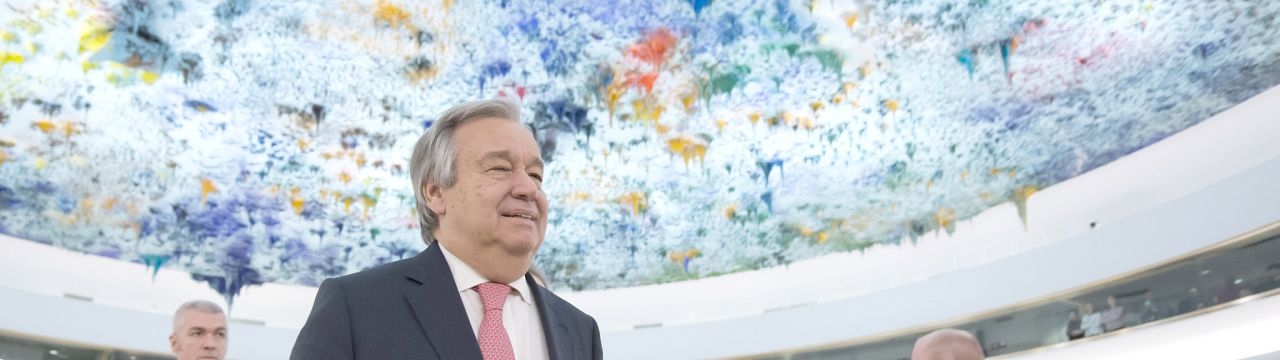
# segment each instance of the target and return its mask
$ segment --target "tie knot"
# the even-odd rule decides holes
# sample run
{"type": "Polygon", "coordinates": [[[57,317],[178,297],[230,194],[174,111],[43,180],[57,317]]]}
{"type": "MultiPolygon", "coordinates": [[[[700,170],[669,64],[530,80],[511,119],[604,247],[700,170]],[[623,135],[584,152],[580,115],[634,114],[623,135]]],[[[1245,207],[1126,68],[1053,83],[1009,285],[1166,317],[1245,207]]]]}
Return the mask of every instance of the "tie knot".
{"type": "Polygon", "coordinates": [[[484,311],[495,310],[502,310],[506,299],[512,290],[509,285],[492,282],[486,282],[476,286],[479,293],[483,304],[484,311]]]}

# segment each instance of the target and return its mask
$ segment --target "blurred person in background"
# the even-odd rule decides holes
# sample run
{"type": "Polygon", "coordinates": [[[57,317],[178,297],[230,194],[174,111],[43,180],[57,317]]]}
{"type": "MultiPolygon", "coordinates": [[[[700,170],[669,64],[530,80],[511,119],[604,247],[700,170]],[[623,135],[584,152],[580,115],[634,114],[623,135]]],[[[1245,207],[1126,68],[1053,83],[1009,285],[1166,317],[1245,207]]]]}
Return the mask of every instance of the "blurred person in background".
{"type": "Polygon", "coordinates": [[[228,335],[227,318],[221,307],[213,302],[202,300],[196,300],[182,304],[175,313],[173,319],[173,331],[169,337],[171,350],[176,356],[178,360],[224,360],[228,347],[228,335]]]}
{"type": "Polygon", "coordinates": [[[1100,314],[1096,312],[1092,303],[1085,303],[1083,309],[1082,326],[1085,336],[1094,336],[1103,333],[1103,329],[1100,314]]]}
{"type": "Polygon", "coordinates": [[[1280,288],[1280,263],[1272,264],[1267,267],[1267,276],[1261,281],[1258,284],[1252,293],[1262,293],[1273,289],[1280,288]]]}
{"type": "Polygon", "coordinates": [[[1066,329],[1066,334],[1069,341],[1079,339],[1084,337],[1084,331],[1081,326],[1081,320],[1077,311],[1073,310],[1068,313],[1068,319],[1066,329]]]}
{"type": "Polygon", "coordinates": [[[1144,301],[1140,310],[1141,312],[1141,320],[1143,323],[1150,322],[1160,319],[1162,315],[1161,311],[1154,301],[1152,291],[1146,292],[1144,301]]]}
{"type": "Polygon", "coordinates": [[[1104,330],[1108,332],[1117,330],[1124,327],[1122,319],[1124,314],[1123,306],[1119,305],[1116,296],[1108,296],[1107,301],[1108,308],[1101,313],[1101,320],[1104,326],[1104,330]]]}
{"type": "Polygon", "coordinates": [[[911,360],[980,360],[985,358],[984,352],[976,337],[965,331],[953,329],[942,329],[930,333],[918,339],[915,344],[911,356],[911,360]]]}
{"type": "Polygon", "coordinates": [[[1182,314],[1198,310],[1206,306],[1203,297],[1201,297],[1197,288],[1192,287],[1181,301],[1179,301],[1178,308],[1178,313],[1182,314]]]}

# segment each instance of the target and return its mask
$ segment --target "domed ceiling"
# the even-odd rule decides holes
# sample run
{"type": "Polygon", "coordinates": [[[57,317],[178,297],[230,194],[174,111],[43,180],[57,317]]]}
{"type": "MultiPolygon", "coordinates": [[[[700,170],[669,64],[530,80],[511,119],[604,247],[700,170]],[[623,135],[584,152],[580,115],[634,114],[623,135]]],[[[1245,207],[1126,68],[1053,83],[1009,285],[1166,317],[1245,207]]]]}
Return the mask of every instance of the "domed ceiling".
{"type": "Polygon", "coordinates": [[[520,99],[550,167],[545,189],[552,202],[549,231],[535,263],[559,289],[599,289],[669,282],[761,268],[946,231],[989,207],[1012,201],[1022,209],[1032,193],[1100,166],[1196,124],[1280,82],[1280,1],[930,1],[322,1],[17,1],[0,11],[0,233],[85,253],[187,271],[230,298],[243,287],[268,282],[314,285],[324,279],[413,255],[422,249],[407,172],[411,146],[440,111],[466,100],[504,96],[520,99]]]}

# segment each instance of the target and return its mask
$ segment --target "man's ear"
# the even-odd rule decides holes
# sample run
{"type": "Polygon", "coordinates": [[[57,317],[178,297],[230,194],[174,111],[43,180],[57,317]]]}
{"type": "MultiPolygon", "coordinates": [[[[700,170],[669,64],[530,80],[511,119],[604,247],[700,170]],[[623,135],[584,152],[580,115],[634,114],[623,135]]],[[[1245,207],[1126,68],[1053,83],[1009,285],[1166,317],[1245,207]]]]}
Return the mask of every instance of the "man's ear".
{"type": "Polygon", "coordinates": [[[442,190],[436,183],[430,183],[423,187],[423,194],[427,201],[427,205],[438,217],[446,213],[445,201],[442,194],[442,190]]]}
{"type": "Polygon", "coordinates": [[[169,340],[171,347],[171,351],[176,354],[180,351],[177,339],[176,334],[172,334],[169,336],[169,340]]]}

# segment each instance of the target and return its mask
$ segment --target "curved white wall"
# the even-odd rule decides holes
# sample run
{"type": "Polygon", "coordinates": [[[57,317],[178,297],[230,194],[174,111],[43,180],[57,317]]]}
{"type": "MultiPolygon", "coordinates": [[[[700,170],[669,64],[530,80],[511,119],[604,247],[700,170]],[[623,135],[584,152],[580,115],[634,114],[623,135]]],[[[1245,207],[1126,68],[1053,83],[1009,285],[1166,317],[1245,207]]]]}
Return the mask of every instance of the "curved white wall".
{"type": "MultiPolygon", "coordinates": [[[[600,321],[609,358],[696,358],[736,356],[816,346],[949,319],[1034,298],[1139,268],[1280,220],[1280,115],[1280,88],[1275,88],[1170,138],[1096,170],[1035,194],[1029,203],[1029,230],[1024,230],[1011,204],[1001,205],[959,225],[955,236],[928,236],[915,245],[876,247],[864,253],[830,255],[777,268],[665,285],[561,294],[600,321]]],[[[144,266],[60,250],[18,239],[0,238],[0,330],[159,353],[167,352],[168,313],[182,302],[193,298],[218,299],[218,295],[179,271],[161,270],[153,283],[144,266]],[[66,293],[92,298],[92,303],[63,298],[66,293]]],[[[232,314],[234,318],[231,357],[243,359],[284,359],[310,307],[315,288],[271,284],[245,289],[232,314]]]]}

